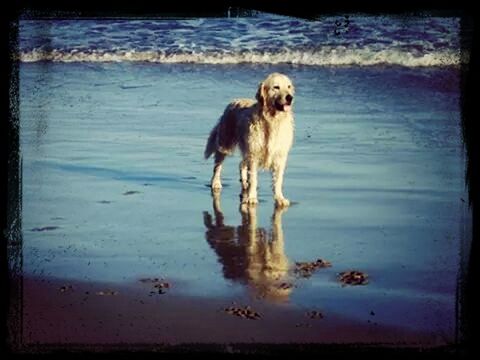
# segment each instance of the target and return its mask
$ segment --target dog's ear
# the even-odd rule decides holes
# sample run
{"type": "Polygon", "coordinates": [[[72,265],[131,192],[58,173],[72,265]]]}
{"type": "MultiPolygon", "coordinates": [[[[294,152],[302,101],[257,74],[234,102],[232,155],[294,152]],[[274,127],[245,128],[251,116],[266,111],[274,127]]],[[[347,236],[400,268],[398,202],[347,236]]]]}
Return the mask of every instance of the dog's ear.
{"type": "Polygon", "coordinates": [[[256,95],[256,99],[258,102],[262,107],[265,106],[265,98],[266,100],[265,91],[265,87],[263,82],[262,81],[259,85],[256,95]]]}

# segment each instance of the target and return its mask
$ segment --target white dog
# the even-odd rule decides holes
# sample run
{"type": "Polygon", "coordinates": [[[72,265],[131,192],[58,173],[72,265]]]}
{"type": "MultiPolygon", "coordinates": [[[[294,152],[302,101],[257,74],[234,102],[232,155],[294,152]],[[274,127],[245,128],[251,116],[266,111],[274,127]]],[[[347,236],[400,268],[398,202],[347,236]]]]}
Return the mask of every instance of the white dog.
{"type": "Polygon", "coordinates": [[[212,191],[219,191],[222,187],[220,178],[223,161],[227,155],[231,155],[238,144],[243,158],[240,164],[240,179],[242,186],[242,203],[252,205],[257,203],[257,174],[258,168],[268,169],[272,171],[272,181],[275,203],[277,207],[290,206],[290,201],[284,197],[282,190],[283,177],[289,151],[293,143],[294,123],[292,108],[294,93],[294,87],[290,79],[283,74],[272,73],[259,86],[255,100],[243,99],[232,101],[226,108],[218,123],[211,131],[205,150],[205,159],[215,153],[215,163],[211,183],[212,191]]]}

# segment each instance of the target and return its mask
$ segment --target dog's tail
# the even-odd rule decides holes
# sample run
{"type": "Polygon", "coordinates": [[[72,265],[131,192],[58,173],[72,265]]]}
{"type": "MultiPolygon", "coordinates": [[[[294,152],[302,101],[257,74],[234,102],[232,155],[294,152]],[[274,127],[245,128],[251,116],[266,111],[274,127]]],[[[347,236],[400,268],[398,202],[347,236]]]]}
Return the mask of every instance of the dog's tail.
{"type": "Polygon", "coordinates": [[[217,139],[218,125],[216,125],[212,130],[210,133],[205,149],[204,154],[205,159],[207,159],[216,151],[217,145],[217,139]]]}

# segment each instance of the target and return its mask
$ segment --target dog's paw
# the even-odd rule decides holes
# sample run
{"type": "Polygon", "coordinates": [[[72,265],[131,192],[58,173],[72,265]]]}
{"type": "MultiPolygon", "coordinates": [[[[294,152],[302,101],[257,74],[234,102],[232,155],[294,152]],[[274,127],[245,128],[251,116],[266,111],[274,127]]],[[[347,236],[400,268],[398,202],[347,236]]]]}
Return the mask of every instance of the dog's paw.
{"type": "Polygon", "coordinates": [[[275,206],[278,207],[288,207],[290,205],[290,201],[288,199],[281,197],[283,198],[276,198],[275,201],[275,206]]]}
{"type": "Polygon", "coordinates": [[[222,184],[219,182],[212,182],[211,187],[212,191],[217,192],[221,190],[222,188],[222,184]]]}
{"type": "Polygon", "coordinates": [[[258,199],[255,197],[244,197],[242,200],[242,204],[250,205],[254,205],[258,204],[258,199]]]}

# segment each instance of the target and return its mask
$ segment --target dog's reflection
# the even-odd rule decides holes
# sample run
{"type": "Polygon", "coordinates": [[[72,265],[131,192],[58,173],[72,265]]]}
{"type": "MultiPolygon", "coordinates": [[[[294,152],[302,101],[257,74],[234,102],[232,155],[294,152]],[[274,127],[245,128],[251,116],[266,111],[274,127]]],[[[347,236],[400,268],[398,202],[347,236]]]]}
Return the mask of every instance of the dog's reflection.
{"type": "Polygon", "coordinates": [[[272,231],[257,227],[257,219],[256,206],[242,204],[240,208],[242,223],[238,226],[225,225],[220,203],[220,194],[213,192],[213,200],[214,220],[208,212],[204,211],[204,223],[206,227],[206,238],[211,247],[215,250],[222,265],[225,278],[244,283],[257,296],[273,302],[286,302],[293,288],[288,285],[288,273],[289,263],[284,250],[284,236],[282,226],[282,215],[287,208],[275,208],[272,218],[272,231]]]}

